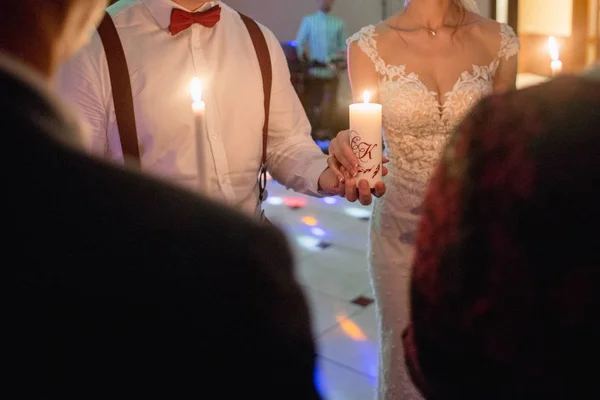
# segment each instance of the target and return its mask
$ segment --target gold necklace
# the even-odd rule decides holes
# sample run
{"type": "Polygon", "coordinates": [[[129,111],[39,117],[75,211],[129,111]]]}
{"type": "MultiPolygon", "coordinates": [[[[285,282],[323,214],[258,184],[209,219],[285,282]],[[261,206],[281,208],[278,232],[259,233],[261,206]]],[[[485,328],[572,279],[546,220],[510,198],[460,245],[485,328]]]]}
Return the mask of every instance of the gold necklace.
{"type": "MultiPolygon", "coordinates": [[[[446,27],[450,27],[457,28],[461,25],[448,25],[444,24],[439,27],[436,29],[432,29],[428,27],[419,21],[415,18],[409,15],[408,17],[419,25],[421,26],[416,29],[412,30],[413,31],[425,29],[427,32],[431,37],[436,37],[437,35],[437,31],[441,28],[446,27]]],[[[399,31],[404,31],[408,32],[408,30],[405,30],[389,25],[388,26],[399,34],[399,31]]],[[[406,10],[403,14],[404,15],[406,14],[406,10]]]]}
{"type": "MultiPolygon", "coordinates": [[[[413,17],[409,15],[410,16],[408,17],[421,26],[422,27],[418,29],[424,29],[428,32],[430,36],[434,37],[437,36],[437,30],[440,28],[436,29],[432,29],[428,27],[413,17]]],[[[443,25],[440,27],[441,28],[443,25]]]]}
{"type": "Polygon", "coordinates": [[[425,29],[429,34],[430,36],[435,37],[437,34],[437,29],[432,29],[426,26],[415,19],[413,17],[413,20],[417,23],[421,25],[421,29],[425,29]]]}
{"type": "MultiPolygon", "coordinates": [[[[422,26],[418,28],[411,31],[421,30],[423,29],[427,31],[430,36],[434,37],[437,35],[437,31],[426,27],[424,26],[422,26]]],[[[399,33],[399,31],[403,31],[408,32],[407,30],[399,29],[399,28],[388,25],[388,27],[399,33]]]]}

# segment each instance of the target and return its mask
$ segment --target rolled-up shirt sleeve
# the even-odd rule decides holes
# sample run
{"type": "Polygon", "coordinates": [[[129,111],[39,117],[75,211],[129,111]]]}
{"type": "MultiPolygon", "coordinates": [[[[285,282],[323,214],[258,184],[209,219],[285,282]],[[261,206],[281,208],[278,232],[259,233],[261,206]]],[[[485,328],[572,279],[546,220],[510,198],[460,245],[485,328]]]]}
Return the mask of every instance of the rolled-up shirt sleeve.
{"type": "Polygon", "coordinates": [[[311,137],[311,127],[305,112],[291,82],[289,68],[282,48],[277,40],[271,32],[264,30],[270,50],[273,69],[273,80],[267,153],[267,164],[269,172],[276,181],[295,191],[314,196],[320,196],[318,189],[318,181],[320,176],[327,167],[327,157],[311,137]]]}
{"type": "Polygon", "coordinates": [[[107,136],[107,122],[108,118],[107,105],[107,94],[102,84],[100,69],[103,61],[103,51],[94,51],[100,40],[96,35],[90,43],[65,63],[58,72],[56,79],[57,88],[62,99],[69,105],[74,108],[87,126],[86,135],[84,139],[84,145],[89,152],[106,157],[109,151],[107,136]]]}

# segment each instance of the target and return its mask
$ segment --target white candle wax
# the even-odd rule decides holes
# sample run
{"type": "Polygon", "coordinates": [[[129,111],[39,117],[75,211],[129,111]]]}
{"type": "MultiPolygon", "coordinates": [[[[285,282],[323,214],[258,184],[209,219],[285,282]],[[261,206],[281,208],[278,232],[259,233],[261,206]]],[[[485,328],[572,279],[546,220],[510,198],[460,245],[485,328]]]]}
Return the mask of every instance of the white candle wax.
{"type": "Polygon", "coordinates": [[[554,36],[550,36],[548,40],[548,48],[549,54],[551,58],[551,66],[552,76],[556,76],[562,72],[563,64],[560,59],[559,48],[558,42],[554,36]]]}
{"type": "Polygon", "coordinates": [[[552,75],[555,76],[561,73],[562,71],[563,64],[562,61],[558,60],[553,60],[551,63],[551,65],[552,75]]]}
{"type": "Polygon", "coordinates": [[[369,102],[369,93],[365,92],[363,103],[350,104],[350,144],[355,156],[359,159],[358,172],[356,179],[357,185],[363,179],[368,181],[371,188],[378,182],[382,181],[382,105],[369,102]]]}
{"type": "Polygon", "coordinates": [[[206,158],[205,148],[208,140],[206,131],[205,120],[205,103],[202,99],[202,88],[200,80],[198,78],[194,78],[190,86],[190,89],[192,97],[192,108],[194,115],[194,123],[196,143],[197,164],[199,185],[203,185],[207,178],[205,175],[206,170],[205,166],[206,158]]]}

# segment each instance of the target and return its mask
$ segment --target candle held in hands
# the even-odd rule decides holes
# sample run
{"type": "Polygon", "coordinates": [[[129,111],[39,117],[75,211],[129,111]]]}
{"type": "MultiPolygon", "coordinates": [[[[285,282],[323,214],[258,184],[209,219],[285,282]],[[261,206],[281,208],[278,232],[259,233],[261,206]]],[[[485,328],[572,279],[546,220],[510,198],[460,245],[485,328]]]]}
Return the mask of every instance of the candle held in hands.
{"type": "Polygon", "coordinates": [[[359,159],[358,172],[356,179],[357,185],[363,179],[368,181],[371,188],[374,188],[375,184],[382,180],[382,107],[380,104],[370,103],[370,94],[367,90],[363,96],[363,103],[350,104],[350,144],[355,156],[359,159]]]}

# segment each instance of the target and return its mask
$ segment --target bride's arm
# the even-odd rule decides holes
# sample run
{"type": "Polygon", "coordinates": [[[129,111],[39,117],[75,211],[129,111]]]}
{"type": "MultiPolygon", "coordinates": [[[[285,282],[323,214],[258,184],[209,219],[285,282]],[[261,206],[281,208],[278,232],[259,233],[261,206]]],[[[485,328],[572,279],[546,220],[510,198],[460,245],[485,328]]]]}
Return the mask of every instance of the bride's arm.
{"type": "Polygon", "coordinates": [[[501,38],[500,49],[498,53],[499,65],[494,80],[493,88],[494,94],[516,89],[516,81],[518,69],[518,55],[520,48],[520,41],[512,28],[506,24],[499,24],[500,36],[501,38]]]}
{"type": "Polygon", "coordinates": [[[493,88],[493,93],[501,93],[507,91],[516,89],[516,80],[518,68],[518,58],[516,54],[507,60],[505,59],[501,59],[496,75],[494,79],[493,88]]]}
{"type": "Polygon", "coordinates": [[[378,102],[378,95],[379,77],[373,62],[369,57],[359,46],[357,41],[351,41],[348,47],[348,71],[353,97],[357,101],[362,101],[364,92],[369,91],[371,95],[371,102],[378,102]]]}

